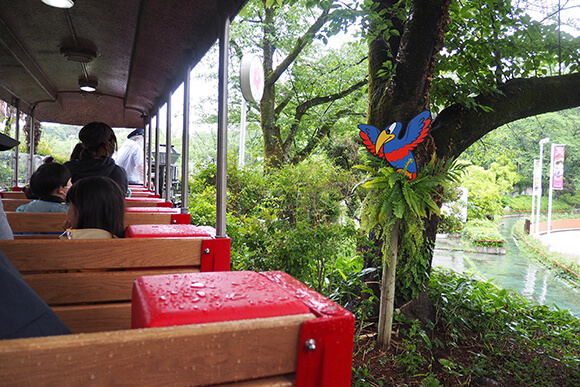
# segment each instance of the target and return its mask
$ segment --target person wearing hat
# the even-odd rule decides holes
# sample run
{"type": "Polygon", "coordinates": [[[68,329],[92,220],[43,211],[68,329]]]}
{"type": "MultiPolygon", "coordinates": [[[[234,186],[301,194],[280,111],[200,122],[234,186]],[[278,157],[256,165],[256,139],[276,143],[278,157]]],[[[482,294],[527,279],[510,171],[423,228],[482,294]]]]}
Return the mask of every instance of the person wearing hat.
{"type": "MultiPolygon", "coordinates": [[[[0,200],[0,240],[10,240],[14,239],[12,230],[7,220],[7,218],[3,208],[3,204],[0,200]]],[[[16,140],[0,132],[0,151],[6,151],[11,149],[19,145],[19,141],[16,140]]]]}
{"type": "Polygon", "coordinates": [[[143,185],[144,163],[144,156],[143,152],[144,142],[144,129],[136,129],[127,136],[128,140],[124,142],[113,157],[116,163],[126,171],[129,184],[138,185],[143,185]]]}

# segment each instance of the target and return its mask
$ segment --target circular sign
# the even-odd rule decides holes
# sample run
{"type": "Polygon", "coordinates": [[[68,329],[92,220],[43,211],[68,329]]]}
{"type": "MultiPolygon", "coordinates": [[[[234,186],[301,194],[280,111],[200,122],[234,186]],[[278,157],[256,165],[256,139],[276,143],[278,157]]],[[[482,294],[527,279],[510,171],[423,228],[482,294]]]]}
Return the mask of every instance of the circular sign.
{"type": "Polygon", "coordinates": [[[264,84],[264,72],[261,60],[258,56],[252,54],[248,55],[244,55],[240,67],[240,81],[243,97],[250,102],[259,102],[263,96],[264,84]]]}

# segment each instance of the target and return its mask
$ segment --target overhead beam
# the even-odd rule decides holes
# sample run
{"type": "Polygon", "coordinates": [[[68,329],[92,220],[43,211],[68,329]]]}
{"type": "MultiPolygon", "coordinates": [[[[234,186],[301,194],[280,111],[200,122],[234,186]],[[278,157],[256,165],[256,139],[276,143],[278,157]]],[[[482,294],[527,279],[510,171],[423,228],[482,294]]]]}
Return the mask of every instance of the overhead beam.
{"type": "MultiPolygon", "coordinates": [[[[44,74],[40,68],[28,53],[2,19],[0,19],[0,42],[5,48],[26,71],[47,96],[47,99],[56,100],[57,96],[57,91],[55,87],[44,74]]],[[[4,89],[11,93],[15,97],[23,100],[23,98],[15,92],[4,87],[4,89]]],[[[28,104],[32,105],[37,101],[26,101],[28,104]]]]}

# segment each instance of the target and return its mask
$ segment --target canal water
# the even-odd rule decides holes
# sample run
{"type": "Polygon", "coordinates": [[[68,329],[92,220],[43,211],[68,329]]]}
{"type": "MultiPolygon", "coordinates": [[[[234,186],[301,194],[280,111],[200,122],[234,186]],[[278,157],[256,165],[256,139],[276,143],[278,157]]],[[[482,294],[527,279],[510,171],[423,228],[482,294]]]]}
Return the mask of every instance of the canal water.
{"type": "Polygon", "coordinates": [[[518,243],[524,243],[520,240],[515,241],[510,234],[511,228],[518,218],[504,218],[501,228],[502,234],[506,240],[506,255],[500,255],[473,253],[453,249],[461,246],[461,241],[454,238],[442,238],[438,236],[433,260],[433,267],[441,266],[449,268],[461,273],[478,275],[494,283],[501,288],[514,290],[530,302],[534,304],[547,305],[551,306],[555,305],[560,309],[567,309],[575,316],[580,318],[580,293],[558,279],[551,271],[544,268],[532,258],[527,258],[520,251],[518,243]]]}

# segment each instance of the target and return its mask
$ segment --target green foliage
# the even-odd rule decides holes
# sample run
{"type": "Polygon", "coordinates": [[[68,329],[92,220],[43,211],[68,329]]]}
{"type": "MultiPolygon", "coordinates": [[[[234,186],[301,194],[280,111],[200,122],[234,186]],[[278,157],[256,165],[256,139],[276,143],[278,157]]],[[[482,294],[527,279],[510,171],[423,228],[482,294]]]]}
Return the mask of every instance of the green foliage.
{"type": "Polygon", "coordinates": [[[424,290],[429,281],[429,275],[431,258],[433,250],[433,246],[424,238],[423,231],[423,219],[417,217],[408,219],[400,224],[400,232],[403,236],[399,245],[398,259],[396,271],[396,291],[395,296],[398,301],[397,304],[401,304],[409,300],[414,299],[424,290]]]}
{"type": "Polygon", "coordinates": [[[569,385],[577,385],[580,381],[580,375],[577,366],[580,355],[580,321],[567,311],[551,310],[550,306],[532,305],[513,291],[499,288],[491,282],[480,281],[448,270],[434,270],[431,280],[429,293],[437,308],[440,316],[439,326],[449,338],[445,347],[472,345],[473,359],[461,359],[462,363],[460,370],[474,377],[490,377],[500,380],[509,378],[512,374],[519,385],[554,385],[556,380],[565,381],[569,385]],[[553,362],[541,361],[547,357],[558,359],[559,368],[555,369],[553,362]],[[503,365],[497,368],[498,361],[503,365]],[[475,336],[477,342],[472,341],[475,336]]]}
{"type": "MultiPolygon", "coordinates": [[[[505,207],[507,207],[509,212],[522,213],[531,213],[532,203],[532,197],[529,195],[520,195],[513,197],[505,194],[502,198],[502,202],[505,207]]],[[[570,211],[574,206],[574,201],[579,197],[566,194],[552,199],[552,212],[554,213],[570,211]]],[[[543,196],[541,202],[541,210],[544,214],[548,210],[549,204],[549,199],[547,196],[543,196]]],[[[533,205],[537,206],[537,200],[535,200],[533,205]]]]}
{"type": "Polygon", "coordinates": [[[466,223],[462,234],[467,237],[474,246],[491,247],[501,247],[505,246],[505,241],[499,229],[499,227],[496,223],[486,219],[475,219],[469,221],[466,223]]]}
{"type": "Polygon", "coordinates": [[[434,199],[440,195],[440,190],[451,183],[457,182],[462,172],[462,166],[455,167],[453,160],[445,162],[436,162],[434,157],[429,164],[419,173],[416,179],[410,181],[405,170],[396,171],[390,166],[374,166],[371,161],[367,165],[354,167],[368,173],[366,180],[360,184],[369,190],[363,203],[362,224],[363,228],[369,232],[374,229],[379,235],[383,243],[382,256],[383,266],[387,262],[386,258],[393,247],[389,245],[393,225],[397,219],[403,219],[399,224],[400,231],[399,236],[397,273],[396,280],[396,298],[404,300],[409,300],[417,296],[428,282],[428,275],[433,246],[428,246],[423,234],[424,228],[424,220],[434,214],[439,216],[439,207],[434,199]]]}
{"type": "Polygon", "coordinates": [[[449,186],[444,190],[443,203],[444,207],[442,207],[437,232],[447,234],[455,234],[461,231],[464,225],[462,212],[466,209],[466,205],[464,202],[460,201],[462,192],[459,186],[449,186]]]}
{"type": "Polygon", "coordinates": [[[240,225],[231,233],[234,268],[238,270],[281,270],[304,282],[316,290],[326,294],[330,294],[348,281],[345,273],[349,274],[354,270],[361,270],[361,263],[359,259],[354,262],[357,232],[354,228],[327,223],[312,225],[302,221],[292,225],[285,220],[270,214],[270,216],[259,219],[255,217],[242,217],[240,225]]]}
{"type": "Polygon", "coordinates": [[[517,181],[517,176],[514,165],[509,163],[502,165],[498,163],[494,162],[486,169],[477,165],[471,165],[466,168],[466,173],[462,180],[462,186],[468,189],[468,219],[474,219],[485,218],[485,217],[503,214],[503,210],[502,195],[510,192],[517,181]]]}
{"type": "MultiPolygon", "coordinates": [[[[539,158],[539,140],[548,137],[552,142],[566,145],[564,181],[564,191],[560,191],[556,194],[566,194],[573,196],[580,186],[580,157],[578,153],[580,149],[580,107],[557,112],[545,114],[516,121],[498,128],[486,135],[470,147],[461,155],[461,159],[484,168],[488,170],[493,162],[498,162],[502,165],[512,164],[517,168],[518,179],[516,189],[522,192],[526,188],[532,186],[533,170],[533,160],[539,158]]],[[[543,190],[545,194],[548,190],[550,165],[549,160],[550,149],[549,144],[544,146],[543,175],[543,190]]]]}
{"type": "Polygon", "coordinates": [[[565,72],[578,71],[579,39],[562,32],[560,40],[557,20],[550,19],[540,22],[531,19],[525,11],[526,2],[504,2],[492,0],[476,0],[467,2],[451,2],[451,20],[445,35],[445,47],[436,66],[436,76],[433,82],[433,104],[438,107],[444,107],[456,102],[468,107],[486,110],[487,106],[477,105],[473,97],[477,95],[497,93],[496,86],[511,79],[554,75],[558,73],[560,58],[565,72]]]}
{"type": "MultiPolygon", "coordinates": [[[[266,148],[262,154],[267,165],[296,164],[309,155],[317,153],[322,141],[339,141],[343,134],[357,126],[366,109],[367,94],[363,87],[367,76],[366,59],[368,48],[361,39],[351,38],[350,33],[345,34],[360,14],[359,2],[297,0],[281,2],[252,1],[247,4],[243,15],[231,24],[232,45],[237,49],[232,54],[233,69],[245,52],[260,52],[265,66],[266,88],[261,110],[256,104],[249,104],[248,122],[259,123],[263,138],[259,145],[266,148]]],[[[231,90],[235,98],[239,98],[239,91],[231,90]]],[[[236,80],[239,74],[232,74],[232,79],[236,80]]]]}
{"type": "MultiPolygon", "coordinates": [[[[232,263],[234,269],[263,271],[270,270],[282,270],[336,300],[346,303],[360,290],[360,272],[362,268],[362,262],[356,251],[357,242],[360,235],[352,221],[347,221],[348,209],[344,204],[344,199],[350,195],[355,180],[351,174],[325,160],[315,158],[295,166],[290,166],[266,175],[258,167],[236,168],[233,162],[228,170],[228,196],[227,200],[228,234],[232,240],[232,263]]],[[[215,191],[216,169],[213,164],[204,168],[200,167],[190,181],[189,209],[192,217],[192,223],[200,225],[215,225],[215,191]]]]}
{"type": "Polygon", "coordinates": [[[415,180],[409,180],[405,170],[396,171],[390,166],[374,166],[370,164],[355,167],[368,173],[366,180],[361,184],[370,191],[365,199],[362,219],[364,228],[369,231],[377,226],[381,227],[383,233],[387,232],[388,228],[393,225],[396,219],[411,218],[415,217],[427,218],[434,214],[439,215],[440,210],[433,196],[439,194],[438,189],[450,182],[456,182],[460,175],[459,169],[452,170],[454,165],[453,161],[437,163],[433,157],[431,161],[419,174],[415,180]]]}

